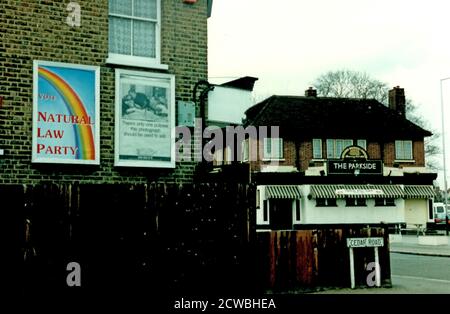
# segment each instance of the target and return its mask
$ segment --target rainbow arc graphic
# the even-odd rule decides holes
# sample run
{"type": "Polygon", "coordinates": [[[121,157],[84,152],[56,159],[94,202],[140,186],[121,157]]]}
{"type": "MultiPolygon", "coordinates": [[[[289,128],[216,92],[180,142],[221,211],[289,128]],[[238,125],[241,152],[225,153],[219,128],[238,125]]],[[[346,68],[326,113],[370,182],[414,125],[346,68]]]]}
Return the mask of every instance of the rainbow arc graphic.
{"type": "MultiPolygon", "coordinates": [[[[51,84],[62,98],[71,115],[80,117],[86,117],[85,121],[89,121],[88,114],[84,105],[79,96],[65,80],[51,71],[43,67],[39,67],[38,72],[39,76],[46,80],[50,84],[51,84]]],[[[95,146],[92,126],[89,124],[74,124],[75,138],[76,145],[79,147],[76,158],[86,160],[95,160],[95,146]]]]}

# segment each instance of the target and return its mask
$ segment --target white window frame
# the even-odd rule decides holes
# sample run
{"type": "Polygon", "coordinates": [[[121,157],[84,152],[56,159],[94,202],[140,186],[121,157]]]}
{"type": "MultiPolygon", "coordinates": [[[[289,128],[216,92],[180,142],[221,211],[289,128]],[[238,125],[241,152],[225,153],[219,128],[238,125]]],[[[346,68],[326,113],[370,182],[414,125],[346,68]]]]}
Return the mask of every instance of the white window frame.
{"type": "Polygon", "coordinates": [[[351,139],[326,139],[327,153],[327,158],[330,159],[340,159],[340,156],[344,149],[348,147],[353,145],[353,140],[351,139]],[[338,149],[339,147],[337,146],[341,145],[340,149],[338,149]]]}
{"type": "Polygon", "coordinates": [[[264,226],[269,226],[270,224],[270,212],[269,208],[270,204],[269,205],[269,200],[261,198],[260,205],[260,206],[256,208],[257,212],[257,218],[256,216],[257,223],[256,221],[257,225],[264,226]],[[266,219],[264,219],[264,213],[266,210],[266,219]]]}
{"type": "Polygon", "coordinates": [[[292,202],[292,214],[293,224],[299,224],[302,222],[301,203],[300,199],[293,199],[292,202]],[[297,211],[298,209],[299,217],[297,217],[297,216],[297,211]]]}
{"type": "Polygon", "coordinates": [[[404,161],[404,160],[409,161],[413,160],[413,144],[412,140],[396,140],[395,143],[395,160],[404,161]],[[407,148],[406,144],[409,144],[409,149],[407,152],[406,146],[407,148]]]}
{"type": "MultiPolygon", "coordinates": [[[[155,23],[155,58],[137,56],[112,53],[108,52],[108,57],[105,63],[113,64],[133,66],[156,69],[164,70],[168,70],[168,65],[161,64],[161,0],[156,0],[157,10],[157,16],[156,20],[148,18],[137,17],[117,14],[112,14],[108,12],[108,21],[110,16],[117,17],[129,19],[133,21],[134,20],[146,21],[155,23]]],[[[134,0],[132,0],[132,4],[134,8],[134,0]]],[[[130,35],[133,36],[133,29],[130,35]]],[[[109,39],[109,32],[108,37],[109,39]]]]}
{"type": "Polygon", "coordinates": [[[263,152],[264,160],[284,160],[284,146],[283,139],[281,138],[264,138],[264,150],[263,152]],[[268,150],[269,146],[268,144],[270,141],[270,151],[268,150]],[[271,148],[275,148],[275,150],[273,149],[271,148]]]}
{"type": "Polygon", "coordinates": [[[322,144],[322,140],[320,139],[314,139],[312,140],[313,152],[313,159],[322,159],[323,157],[322,144]]]}
{"type": "Polygon", "coordinates": [[[249,153],[250,146],[249,143],[249,139],[245,139],[242,143],[242,162],[248,162],[249,160],[250,151],[249,153]]]}

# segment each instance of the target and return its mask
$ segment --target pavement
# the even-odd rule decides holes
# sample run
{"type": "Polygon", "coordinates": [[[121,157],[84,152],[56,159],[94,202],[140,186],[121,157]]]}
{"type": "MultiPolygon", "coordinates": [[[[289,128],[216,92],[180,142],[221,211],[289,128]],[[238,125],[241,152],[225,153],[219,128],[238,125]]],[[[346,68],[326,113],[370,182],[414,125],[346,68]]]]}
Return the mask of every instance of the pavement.
{"type": "MultiPolygon", "coordinates": [[[[446,236],[444,232],[442,231],[436,235],[448,238],[447,244],[443,245],[427,245],[419,244],[419,237],[416,235],[407,235],[403,234],[400,238],[391,238],[390,245],[390,252],[393,253],[407,254],[429,256],[450,257],[450,236],[446,236]]],[[[325,289],[321,291],[312,292],[315,294],[417,294],[415,293],[424,294],[424,292],[412,292],[411,285],[417,285],[417,282],[408,282],[408,280],[415,280],[415,277],[407,278],[409,276],[400,276],[392,275],[392,279],[395,283],[390,287],[368,288],[358,288],[354,289],[346,288],[339,288],[325,289]]],[[[434,285],[442,284],[448,289],[448,281],[439,282],[439,280],[435,280],[434,285]]],[[[435,291],[444,291],[442,293],[449,293],[447,289],[439,289],[437,287],[435,291]]],[[[434,295],[437,292],[433,292],[434,295]]]]}
{"type": "Polygon", "coordinates": [[[450,257],[450,236],[446,236],[442,231],[441,233],[436,236],[443,237],[447,237],[447,244],[443,245],[427,245],[419,244],[419,237],[415,235],[402,235],[400,239],[395,239],[391,238],[390,245],[390,252],[393,253],[412,254],[416,255],[435,256],[450,257]]]}

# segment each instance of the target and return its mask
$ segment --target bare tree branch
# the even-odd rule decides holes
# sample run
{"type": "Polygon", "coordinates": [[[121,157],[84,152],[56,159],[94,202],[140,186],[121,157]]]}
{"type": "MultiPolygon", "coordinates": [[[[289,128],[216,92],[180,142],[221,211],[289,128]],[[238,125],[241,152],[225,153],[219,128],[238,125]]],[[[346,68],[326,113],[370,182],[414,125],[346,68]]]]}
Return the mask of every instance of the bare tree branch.
{"type": "MultiPolygon", "coordinates": [[[[388,105],[388,85],[369,76],[367,73],[348,70],[330,71],[318,77],[312,84],[317,90],[318,96],[329,97],[355,98],[370,99],[375,99],[386,106],[388,105]]],[[[433,158],[440,154],[440,149],[436,142],[440,135],[432,130],[434,134],[430,137],[425,139],[425,151],[427,158],[427,166],[437,170],[439,164],[433,158]]],[[[408,99],[406,101],[406,115],[407,119],[425,129],[430,129],[428,123],[417,112],[418,106],[408,99]]]]}

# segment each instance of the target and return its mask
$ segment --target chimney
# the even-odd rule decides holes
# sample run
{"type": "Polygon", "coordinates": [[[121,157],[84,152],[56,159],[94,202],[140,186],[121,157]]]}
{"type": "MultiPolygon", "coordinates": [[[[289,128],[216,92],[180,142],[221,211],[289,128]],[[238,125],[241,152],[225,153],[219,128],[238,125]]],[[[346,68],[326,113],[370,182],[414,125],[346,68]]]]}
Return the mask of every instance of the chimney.
{"type": "Polygon", "coordinates": [[[308,97],[317,97],[317,90],[312,87],[308,87],[310,88],[305,91],[305,96],[308,97]]]}
{"type": "Polygon", "coordinates": [[[406,104],[405,97],[404,89],[399,87],[398,85],[391,90],[389,90],[389,108],[395,111],[400,115],[404,117],[405,117],[406,104]]]}

